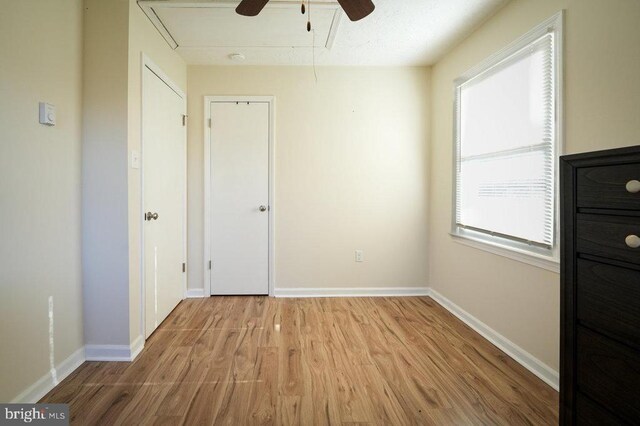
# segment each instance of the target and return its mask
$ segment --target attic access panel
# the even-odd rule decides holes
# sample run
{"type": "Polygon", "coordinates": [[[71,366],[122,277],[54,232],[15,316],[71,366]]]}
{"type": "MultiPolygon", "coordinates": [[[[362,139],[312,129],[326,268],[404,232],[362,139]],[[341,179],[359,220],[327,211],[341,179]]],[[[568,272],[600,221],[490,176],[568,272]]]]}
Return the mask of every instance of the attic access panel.
{"type": "Polygon", "coordinates": [[[322,47],[331,48],[343,13],[337,2],[311,2],[311,20],[316,37],[306,31],[307,15],[302,15],[300,10],[301,0],[287,1],[271,0],[259,16],[253,17],[240,16],[235,12],[238,2],[218,1],[198,2],[146,0],[137,2],[171,47],[198,48],[224,47],[233,48],[257,47],[261,48],[280,47],[322,47]]]}

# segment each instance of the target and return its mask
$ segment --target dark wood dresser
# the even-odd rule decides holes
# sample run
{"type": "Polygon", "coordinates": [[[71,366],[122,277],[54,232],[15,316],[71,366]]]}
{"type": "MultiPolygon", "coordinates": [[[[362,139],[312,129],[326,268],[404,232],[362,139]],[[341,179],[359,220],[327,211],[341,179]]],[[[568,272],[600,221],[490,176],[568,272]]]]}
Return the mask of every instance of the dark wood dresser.
{"type": "Polygon", "coordinates": [[[561,196],[561,329],[560,424],[567,425],[640,424],[640,146],[566,156],[560,159],[561,196]]]}

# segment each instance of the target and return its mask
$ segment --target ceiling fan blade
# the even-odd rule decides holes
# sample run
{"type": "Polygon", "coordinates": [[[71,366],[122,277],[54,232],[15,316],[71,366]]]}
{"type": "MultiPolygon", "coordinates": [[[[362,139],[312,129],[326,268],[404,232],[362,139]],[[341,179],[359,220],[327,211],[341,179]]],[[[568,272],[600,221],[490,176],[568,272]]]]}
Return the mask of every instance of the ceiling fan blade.
{"type": "Polygon", "coordinates": [[[262,10],[268,2],[270,0],[242,0],[236,9],[237,13],[244,16],[257,16],[262,10]]]}
{"type": "Polygon", "coordinates": [[[375,6],[371,0],[338,0],[338,2],[346,13],[351,21],[357,21],[364,18],[374,11],[375,6]]]}

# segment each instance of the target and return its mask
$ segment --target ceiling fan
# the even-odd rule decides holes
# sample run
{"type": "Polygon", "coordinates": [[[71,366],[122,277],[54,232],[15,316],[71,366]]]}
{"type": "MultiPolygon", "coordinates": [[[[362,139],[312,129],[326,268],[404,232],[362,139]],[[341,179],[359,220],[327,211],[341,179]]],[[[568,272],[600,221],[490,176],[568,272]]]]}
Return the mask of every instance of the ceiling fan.
{"type": "MultiPolygon", "coordinates": [[[[337,0],[351,21],[357,21],[364,18],[374,11],[375,6],[371,0],[337,0]]],[[[236,10],[237,13],[244,16],[254,16],[258,15],[270,0],[242,0],[236,10]]]]}

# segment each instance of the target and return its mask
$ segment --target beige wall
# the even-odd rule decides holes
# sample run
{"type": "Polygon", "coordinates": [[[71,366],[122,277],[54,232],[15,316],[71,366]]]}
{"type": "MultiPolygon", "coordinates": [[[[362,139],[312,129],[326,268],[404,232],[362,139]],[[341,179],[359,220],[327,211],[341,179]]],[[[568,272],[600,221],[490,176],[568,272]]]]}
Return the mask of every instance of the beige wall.
{"type": "Polygon", "coordinates": [[[189,94],[188,109],[189,287],[203,288],[203,101],[205,95],[276,95],[275,199],[276,203],[275,246],[275,288],[362,287],[418,287],[427,285],[427,142],[429,134],[429,71],[425,68],[319,68],[317,85],[311,67],[219,67],[191,66],[188,75],[189,94]],[[364,249],[365,263],[354,263],[355,249],[364,249]]]}
{"type": "Polygon", "coordinates": [[[640,45],[640,2],[633,0],[513,0],[467,39],[442,58],[432,69],[432,115],[430,223],[430,286],[555,370],[559,364],[559,278],[557,274],[454,242],[448,234],[451,222],[452,188],[452,127],[453,80],[468,69],[508,44],[546,18],[566,8],[565,35],[565,153],[570,153],[638,144],[640,100],[640,53],[638,49],[640,45]]]}
{"type": "Polygon", "coordinates": [[[83,220],[83,282],[85,343],[91,345],[120,345],[129,343],[128,281],[127,186],[127,96],[128,0],[84,0],[83,130],[82,160],[83,180],[82,208],[83,220]]]}
{"type": "Polygon", "coordinates": [[[83,346],[82,318],[80,201],[81,189],[81,118],[82,6],[81,0],[57,2],[46,0],[1,0],[0,5],[0,51],[3,55],[0,64],[0,341],[0,402],[10,402],[34,382],[49,373],[48,297],[54,296],[54,363],[59,364],[83,346]],[[38,101],[55,104],[57,111],[57,123],[54,128],[38,124],[38,101]]]}
{"type": "Polygon", "coordinates": [[[85,36],[83,169],[84,173],[83,213],[84,245],[85,341],[91,345],[128,345],[141,335],[140,229],[141,217],[141,200],[140,169],[129,168],[129,156],[132,149],[141,152],[141,56],[143,52],[180,87],[186,90],[186,64],[168,45],[148,20],[134,0],[85,0],[85,36]]]}
{"type": "MultiPolygon", "coordinates": [[[[187,83],[187,68],[186,64],[176,51],[172,50],[140,8],[135,0],[129,0],[128,109],[128,151],[135,150],[141,153],[141,106],[142,102],[141,67],[141,57],[143,53],[157,66],[181,89],[186,93],[187,83]]],[[[141,169],[133,169],[129,166],[128,178],[129,287],[129,334],[131,343],[139,336],[144,336],[144,332],[141,328],[141,287],[140,276],[141,218],[143,214],[141,202],[141,169]]]]}

